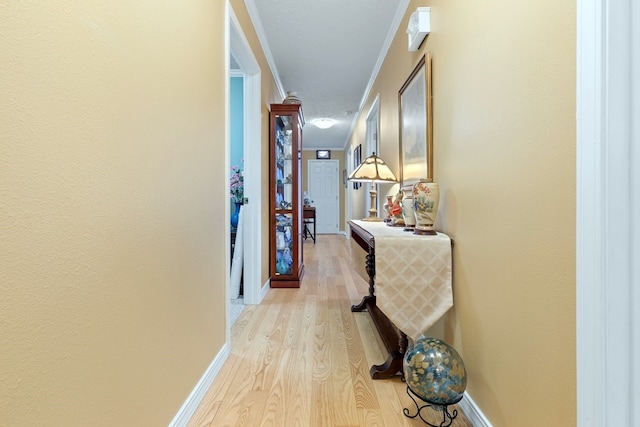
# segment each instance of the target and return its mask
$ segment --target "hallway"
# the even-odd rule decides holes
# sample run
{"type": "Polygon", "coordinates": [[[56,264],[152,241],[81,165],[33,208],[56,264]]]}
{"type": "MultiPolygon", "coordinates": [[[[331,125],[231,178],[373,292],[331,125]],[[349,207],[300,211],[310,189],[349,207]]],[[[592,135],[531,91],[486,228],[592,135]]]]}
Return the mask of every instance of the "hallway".
{"type": "MultiPolygon", "coordinates": [[[[367,293],[368,285],[349,265],[349,243],[343,235],[318,235],[317,244],[309,240],[304,243],[306,272],[300,289],[270,289],[262,304],[247,306],[231,330],[231,353],[191,421],[190,426],[311,426],[425,426],[422,421],[409,419],[403,415],[402,408],[412,404],[400,379],[372,381],[369,375],[370,365],[384,362],[386,354],[367,312],[353,314],[349,308],[367,293]]],[[[464,427],[470,425],[460,411],[452,427],[464,427]]]]}

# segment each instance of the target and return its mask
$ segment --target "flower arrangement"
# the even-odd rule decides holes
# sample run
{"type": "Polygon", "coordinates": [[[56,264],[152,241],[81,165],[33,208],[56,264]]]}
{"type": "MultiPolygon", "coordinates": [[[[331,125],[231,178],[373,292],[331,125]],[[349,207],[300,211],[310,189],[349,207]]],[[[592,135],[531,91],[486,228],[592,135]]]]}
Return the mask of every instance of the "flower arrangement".
{"type": "Polygon", "coordinates": [[[244,180],[242,170],[237,166],[233,166],[231,169],[232,175],[230,179],[230,197],[233,202],[238,203],[243,203],[244,187],[244,180]]]}

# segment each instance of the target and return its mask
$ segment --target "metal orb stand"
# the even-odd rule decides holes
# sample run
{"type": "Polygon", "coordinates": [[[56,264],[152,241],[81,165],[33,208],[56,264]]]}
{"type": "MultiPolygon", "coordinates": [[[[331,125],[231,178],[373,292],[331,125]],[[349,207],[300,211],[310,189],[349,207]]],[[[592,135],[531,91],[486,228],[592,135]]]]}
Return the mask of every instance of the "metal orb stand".
{"type": "MultiPolygon", "coordinates": [[[[407,393],[414,403],[416,408],[416,412],[414,415],[410,415],[410,410],[407,408],[403,408],[403,412],[406,417],[414,419],[414,418],[418,417],[426,424],[432,427],[449,427],[458,414],[458,411],[454,409],[452,413],[449,412],[448,405],[444,405],[436,404],[426,401],[416,394],[407,385],[407,393]],[[430,408],[432,407],[442,412],[443,421],[439,425],[432,424],[423,417],[421,411],[426,408],[430,408]],[[423,403],[417,403],[419,402],[415,399],[418,398],[423,403]]],[[[452,402],[453,405],[458,402],[452,402]]]]}

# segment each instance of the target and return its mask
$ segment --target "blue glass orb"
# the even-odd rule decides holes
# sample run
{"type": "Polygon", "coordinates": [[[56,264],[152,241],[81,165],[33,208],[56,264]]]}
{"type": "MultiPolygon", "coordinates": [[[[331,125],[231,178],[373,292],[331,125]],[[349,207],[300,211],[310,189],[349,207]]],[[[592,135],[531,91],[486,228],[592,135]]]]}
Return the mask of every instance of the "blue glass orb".
{"type": "Polygon", "coordinates": [[[409,389],[416,395],[426,402],[439,405],[449,405],[460,401],[466,388],[467,378],[463,361],[457,351],[442,340],[431,338],[420,337],[406,351],[403,362],[404,376],[409,389]]]}

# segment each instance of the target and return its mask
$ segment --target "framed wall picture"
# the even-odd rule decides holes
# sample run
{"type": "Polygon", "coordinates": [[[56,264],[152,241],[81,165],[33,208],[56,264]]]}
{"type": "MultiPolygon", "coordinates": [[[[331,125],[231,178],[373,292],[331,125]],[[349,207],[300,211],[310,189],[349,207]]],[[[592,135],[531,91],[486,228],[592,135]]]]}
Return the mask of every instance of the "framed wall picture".
{"type": "Polygon", "coordinates": [[[431,81],[431,54],[427,53],[427,57],[423,56],[399,91],[400,160],[401,172],[401,186],[404,187],[412,185],[422,179],[433,179],[433,144],[432,140],[433,128],[431,81]]]}
{"type": "MultiPolygon", "coordinates": [[[[361,144],[358,144],[354,149],[353,159],[354,165],[353,170],[355,171],[360,164],[362,159],[361,158],[361,148],[362,150],[361,144]]],[[[362,183],[358,182],[354,182],[353,185],[353,189],[355,190],[359,189],[362,185],[362,183]]]]}
{"type": "Polygon", "coordinates": [[[322,160],[331,158],[330,154],[330,150],[316,150],[316,159],[322,159],[322,160]]]}

